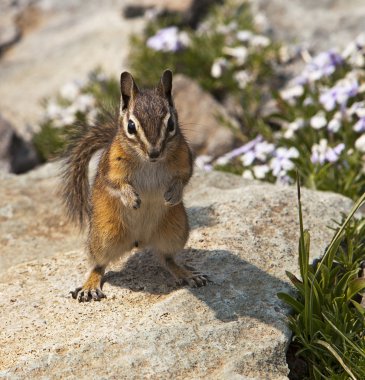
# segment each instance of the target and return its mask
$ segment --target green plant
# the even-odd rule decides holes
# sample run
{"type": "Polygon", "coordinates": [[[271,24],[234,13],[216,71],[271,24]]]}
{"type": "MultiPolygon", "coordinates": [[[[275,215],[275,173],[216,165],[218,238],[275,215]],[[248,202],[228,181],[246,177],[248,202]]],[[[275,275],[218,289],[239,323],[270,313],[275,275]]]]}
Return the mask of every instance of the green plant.
{"type": "Polygon", "coordinates": [[[278,297],[292,307],[294,313],[289,319],[289,324],[293,334],[293,340],[301,347],[297,353],[309,363],[310,379],[365,379],[365,310],[359,303],[359,294],[365,287],[365,278],[358,277],[361,260],[364,260],[365,248],[365,218],[353,218],[354,214],[365,200],[365,194],[359,199],[335,234],[322,259],[313,265],[309,264],[310,250],[310,233],[304,229],[300,193],[300,186],[298,181],[298,196],[300,231],[299,246],[299,263],[301,280],[291,273],[287,272],[288,277],[296,289],[296,296],[285,293],[279,293],[278,297]]]}
{"type": "Polygon", "coordinates": [[[244,109],[241,118],[242,130],[250,136],[255,136],[260,126],[261,110],[264,94],[269,93],[277,84],[277,78],[274,74],[274,66],[278,59],[279,44],[273,42],[267,37],[259,33],[258,27],[254,24],[249,1],[228,0],[222,5],[213,6],[207,16],[195,31],[191,29],[176,18],[169,18],[164,15],[153,20],[149,23],[142,37],[132,36],[130,59],[131,69],[140,83],[149,86],[154,85],[162,69],[168,67],[176,73],[182,73],[198,81],[203,88],[213,94],[218,100],[222,100],[229,96],[244,109]]]}
{"type": "Polygon", "coordinates": [[[116,79],[103,75],[99,68],[91,73],[86,81],[77,81],[65,84],[61,89],[59,93],[54,99],[50,99],[44,102],[45,110],[45,114],[39,130],[33,137],[33,142],[41,158],[45,161],[54,157],[60,154],[71,137],[86,123],[91,123],[100,120],[103,116],[103,109],[114,109],[119,99],[119,84],[116,79]]]}
{"type": "MultiPolygon", "coordinates": [[[[296,174],[293,167],[297,166],[305,186],[313,189],[338,192],[356,200],[365,190],[365,172],[363,162],[365,150],[365,103],[363,99],[365,88],[365,39],[359,38],[340,54],[332,50],[320,53],[311,60],[289,87],[273,93],[277,109],[265,118],[265,122],[274,132],[262,136],[216,160],[215,165],[227,165],[233,160],[242,167],[243,176],[273,182],[294,183],[296,174]]],[[[257,132],[265,131],[262,126],[257,132]]]]}

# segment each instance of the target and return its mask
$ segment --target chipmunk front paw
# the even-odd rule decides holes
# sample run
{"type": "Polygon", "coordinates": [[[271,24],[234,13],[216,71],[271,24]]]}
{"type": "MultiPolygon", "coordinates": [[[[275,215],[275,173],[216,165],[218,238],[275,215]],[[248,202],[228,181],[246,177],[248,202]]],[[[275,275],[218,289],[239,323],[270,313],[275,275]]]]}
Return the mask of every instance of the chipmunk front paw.
{"type": "Polygon", "coordinates": [[[165,201],[165,205],[169,206],[173,206],[176,205],[182,201],[183,191],[183,186],[181,182],[182,181],[178,181],[173,183],[171,187],[165,192],[164,197],[165,201]]]}
{"type": "Polygon", "coordinates": [[[139,195],[131,185],[125,185],[121,190],[121,200],[124,205],[129,208],[133,208],[136,209],[140,208],[141,202],[140,196],[139,195]]]}
{"type": "Polygon", "coordinates": [[[96,287],[92,288],[79,287],[72,291],[70,292],[74,300],[75,299],[76,299],[80,302],[88,302],[92,300],[96,301],[100,301],[102,298],[106,298],[106,295],[102,292],[100,288],[96,287]]]}

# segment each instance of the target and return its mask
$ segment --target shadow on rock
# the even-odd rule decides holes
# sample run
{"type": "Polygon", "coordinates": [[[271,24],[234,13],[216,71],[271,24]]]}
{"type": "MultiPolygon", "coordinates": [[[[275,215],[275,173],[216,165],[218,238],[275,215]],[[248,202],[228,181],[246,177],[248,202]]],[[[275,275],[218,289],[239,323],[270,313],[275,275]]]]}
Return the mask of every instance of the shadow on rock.
{"type": "MultiPolygon", "coordinates": [[[[253,264],[241,259],[236,255],[226,250],[203,250],[189,249],[177,256],[177,261],[181,264],[186,264],[208,275],[211,281],[207,286],[199,288],[186,288],[196,297],[207,305],[214,313],[217,319],[224,322],[236,321],[241,316],[248,316],[275,327],[281,330],[285,329],[283,322],[283,314],[288,312],[276,296],[277,292],[289,289],[289,284],[267,273],[253,264]]],[[[135,253],[128,258],[121,272],[113,271],[107,272],[104,278],[104,282],[119,287],[152,294],[169,294],[179,289],[171,275],[160,264],[153,254],[147,251],[135,253]]]]}
{"type": "Polygon", "coordinates": [[[189,221],[190,229],[192,230],[201,227],[213,226],[217,223],[217,219],[214,214],[214,209],[211,207],[189,207],[187,210],[189,221]]]}

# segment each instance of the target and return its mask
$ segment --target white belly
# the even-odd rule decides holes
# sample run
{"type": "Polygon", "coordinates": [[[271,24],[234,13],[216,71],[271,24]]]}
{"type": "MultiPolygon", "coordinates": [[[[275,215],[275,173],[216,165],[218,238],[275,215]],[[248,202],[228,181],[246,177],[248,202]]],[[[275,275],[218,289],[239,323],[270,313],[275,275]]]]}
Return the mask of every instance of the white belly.
{"type": "Polygon", "coordinates": [[[145,163],[143,167],[135,172],[133,178],[132,185],[140,196],[141,200],[140,208],[136,210],[129,210],[128,215],[128,224],[132,239],[142,245],[147,245],[155,232],[157,227],[167,210],[167,206],[165,206],[164,195],[172,181],[172,177],[163,164],[164,163],[145,163]]]}

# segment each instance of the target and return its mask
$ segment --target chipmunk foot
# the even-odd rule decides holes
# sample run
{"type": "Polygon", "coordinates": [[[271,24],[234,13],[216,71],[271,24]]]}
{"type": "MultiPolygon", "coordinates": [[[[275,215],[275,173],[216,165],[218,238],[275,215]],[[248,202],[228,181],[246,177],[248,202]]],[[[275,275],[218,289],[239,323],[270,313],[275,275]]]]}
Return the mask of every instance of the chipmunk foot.
{"type": "Polygon", "coordinates": [[[168,270],[173,274],[176,279],[176,283],[179,285],[187,285],[195,288],[204,286],[210,281],[208,276],[198,271],[191,267],[186,265],[182,266],[178,265],[175,261],[170,255],[165,258],[165,264],[168,270]]]}
{"type": "Polygon", "coordinates": [[[80,302],[88,302],[92,300],[96,301],[100,301],[102,298],[106,298],[106,296],[101,290],[101,279],[104,274],[105,270],[105,266],[95,266],[92,270],[87,280],[83,286],[77,288],[73,291],[70,292],[73,298],[78,300],[80,302]]]}
{"type": "Polygon", "coordinates": [[[72,291],[70,292],[72,296],[73,299],[77,299],[80,302],[88,302],[92,300],[96,301],[100,301],[102,298],[106,298],[106,295],[102,292],[100,288],[89,288],[79,287],[72,291]]]}
{"type": "Polygon", "coordinates": [[[205,286],[210,281],[208,277],[208,276],[202,273],[196,272],[197,273],[192,273],[189,275],[185,277],[178,279],[176,282],[177,285],[187,285],[194,288],[205,286]]]}

